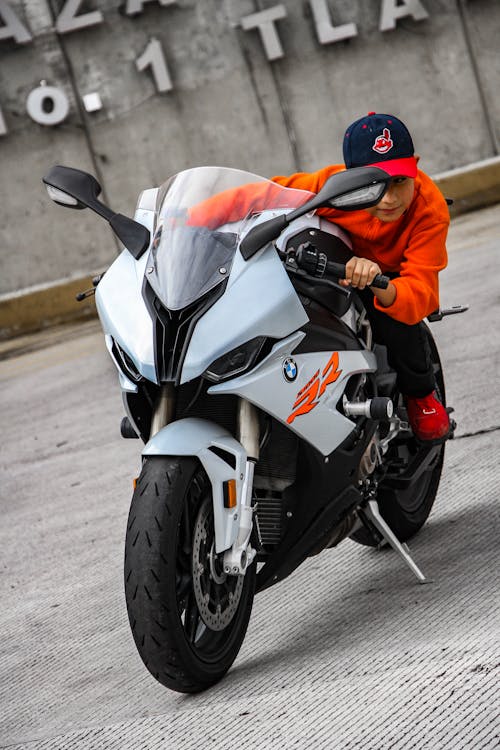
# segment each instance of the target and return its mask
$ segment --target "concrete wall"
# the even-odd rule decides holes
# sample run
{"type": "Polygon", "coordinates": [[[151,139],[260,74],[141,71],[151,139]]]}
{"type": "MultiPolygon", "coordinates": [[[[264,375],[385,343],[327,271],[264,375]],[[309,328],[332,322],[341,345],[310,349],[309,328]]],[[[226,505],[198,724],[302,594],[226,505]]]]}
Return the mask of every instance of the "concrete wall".
{"type": "Polygon", "coordinates": [[[238,167],[267,175],[314,169],[341,160],[341,141],[346,124],[370,110],[395,113],[410,125],[423,170],[433,174],[498,155],[500,136],[500,101],[496,95],[500,82],[500,3],[494,0],[407,0],[403,7],[394,0],[130,0],[29,0],[0,0],[0,143],[0,294],[102,270],[115,256],[118,247],[105,223],[90,213],[59,209],[47,199],[40,178],[54,162],[93,171],[102,183],[105,197],[116,211],[132,214],[138,192],[191,165],[216,164],[238,167]],[[52,126],[35,123],[26,111],[27,95],[43,81],[64,91],[70,111],[62,123],[52,126]],[[153,38],[162,44],[166,66],[165,91],[158,92],[150,68],[139,72],[136,62],[153,38]],[[21,44],[5,35],[12,14],[33,39],[21,44]],[[102,109],[87,113],[81,97],[92,92],[101,95],[102,109]],[[249,30],[253,14],[264,11],[279,19],[249,30]],[[64,19],[72,8],[80,19],[66,20],[66,26],[100,19],[96,24],[65,32],[64,19]],[[391,16],[406,9],[407,14],[386,31],[391,16]],[[127,16],[133,1],[141,12],[127,16]]]}

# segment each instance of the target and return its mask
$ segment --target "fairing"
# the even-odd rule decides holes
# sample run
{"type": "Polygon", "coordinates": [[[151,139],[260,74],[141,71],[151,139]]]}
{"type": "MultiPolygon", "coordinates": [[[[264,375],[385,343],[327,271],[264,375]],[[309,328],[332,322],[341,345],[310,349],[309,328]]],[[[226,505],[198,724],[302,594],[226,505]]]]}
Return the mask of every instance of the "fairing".
{"type": "MultiPolygon", "coordinates": [[[[96,290],[96,306],[106,338],[107,345],[111,354],[111,343],[109,337],[116,341],[132,360],[141,375],[153,383],[157,382],[154,354],[153,322],[144,302],[142,292],[147,261],[146,253],[137,261],[127,250],[123,250],[104,275],[96,290]]],[[[134,218],[152,231],[155,217],[154,204],[158,189],[145,190],[140,196],[134,218]]],[[[130,390],[121,376],[121,385],[124,390],[130,390]]]]}
{"type": "Polygon", "coordinates": [[[237,395],[248,400],[289,427],[294,432],[326,456],[332,453],[354,429],[355,423],[343,415],[337,408],[348,380],[353,374],[375,372],[377,364],[375,354],[369,350],[353,351],[328,351],[300,354],[293,354],[303,336],[299,332],[275,345],[269,355],[251,372],[210,388],[208,393],[237,395]],[[297,373],[293,381],[287,381],[284,372],[285,363],[292,357],[297,373]]]}
{"type": "Polygon", "coordinates": [[[202,374],[214,360],[238,346],[258,336],[280,339],[290,334],[308,321],[308,317],[273,247],[269,245],[247,262],[237,253],[225,293],[205,314],[196,324],[182,369],[181,384],[189,381],[202,374]]]}

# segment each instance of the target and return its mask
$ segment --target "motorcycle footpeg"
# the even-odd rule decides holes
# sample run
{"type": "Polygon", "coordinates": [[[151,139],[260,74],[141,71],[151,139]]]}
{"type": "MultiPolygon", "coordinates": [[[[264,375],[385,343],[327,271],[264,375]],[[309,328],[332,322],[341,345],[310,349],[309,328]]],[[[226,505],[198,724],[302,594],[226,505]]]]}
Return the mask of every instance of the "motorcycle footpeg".
{"type": "Polygon", "coordinates": [[[451,315],[460,314],[468,311],[469,307],[468,305],[457,305],[450,308],[443,309],[439,308],[434,311],[427,316],[428,322],[436,322],[440,321],[445,317],[451,315]]]}

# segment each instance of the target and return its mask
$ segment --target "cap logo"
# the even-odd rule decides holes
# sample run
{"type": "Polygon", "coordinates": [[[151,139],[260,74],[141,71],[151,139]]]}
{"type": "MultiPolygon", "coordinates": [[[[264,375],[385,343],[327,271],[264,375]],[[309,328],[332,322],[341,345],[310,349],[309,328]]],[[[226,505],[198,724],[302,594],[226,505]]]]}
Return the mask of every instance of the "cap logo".
{"type": "Polygon", "coordinates": [[[384,128],[383,135],[380,135],[376,138],[372,149],[378,153],[385,154],[393,148],[394,144],[393,140],[391,138],[391,134],[389,128],[384,128]]]}

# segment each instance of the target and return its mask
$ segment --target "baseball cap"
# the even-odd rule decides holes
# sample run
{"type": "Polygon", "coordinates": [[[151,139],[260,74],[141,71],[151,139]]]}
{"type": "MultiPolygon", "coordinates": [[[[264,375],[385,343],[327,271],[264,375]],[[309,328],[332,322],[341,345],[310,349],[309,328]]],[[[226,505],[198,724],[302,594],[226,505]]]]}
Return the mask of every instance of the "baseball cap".
{"type": "Polygon", "coordinates": [[[343,148],[344,161],[347,169],[364,166],[375,166],[382,169],[391,176],[417,177],[417,161],[414,155],[414,148],[411,136],[403,122],[393,115],[369,112],[368,115],[357,120],[348,127],[344,137],[343,148]]]}

